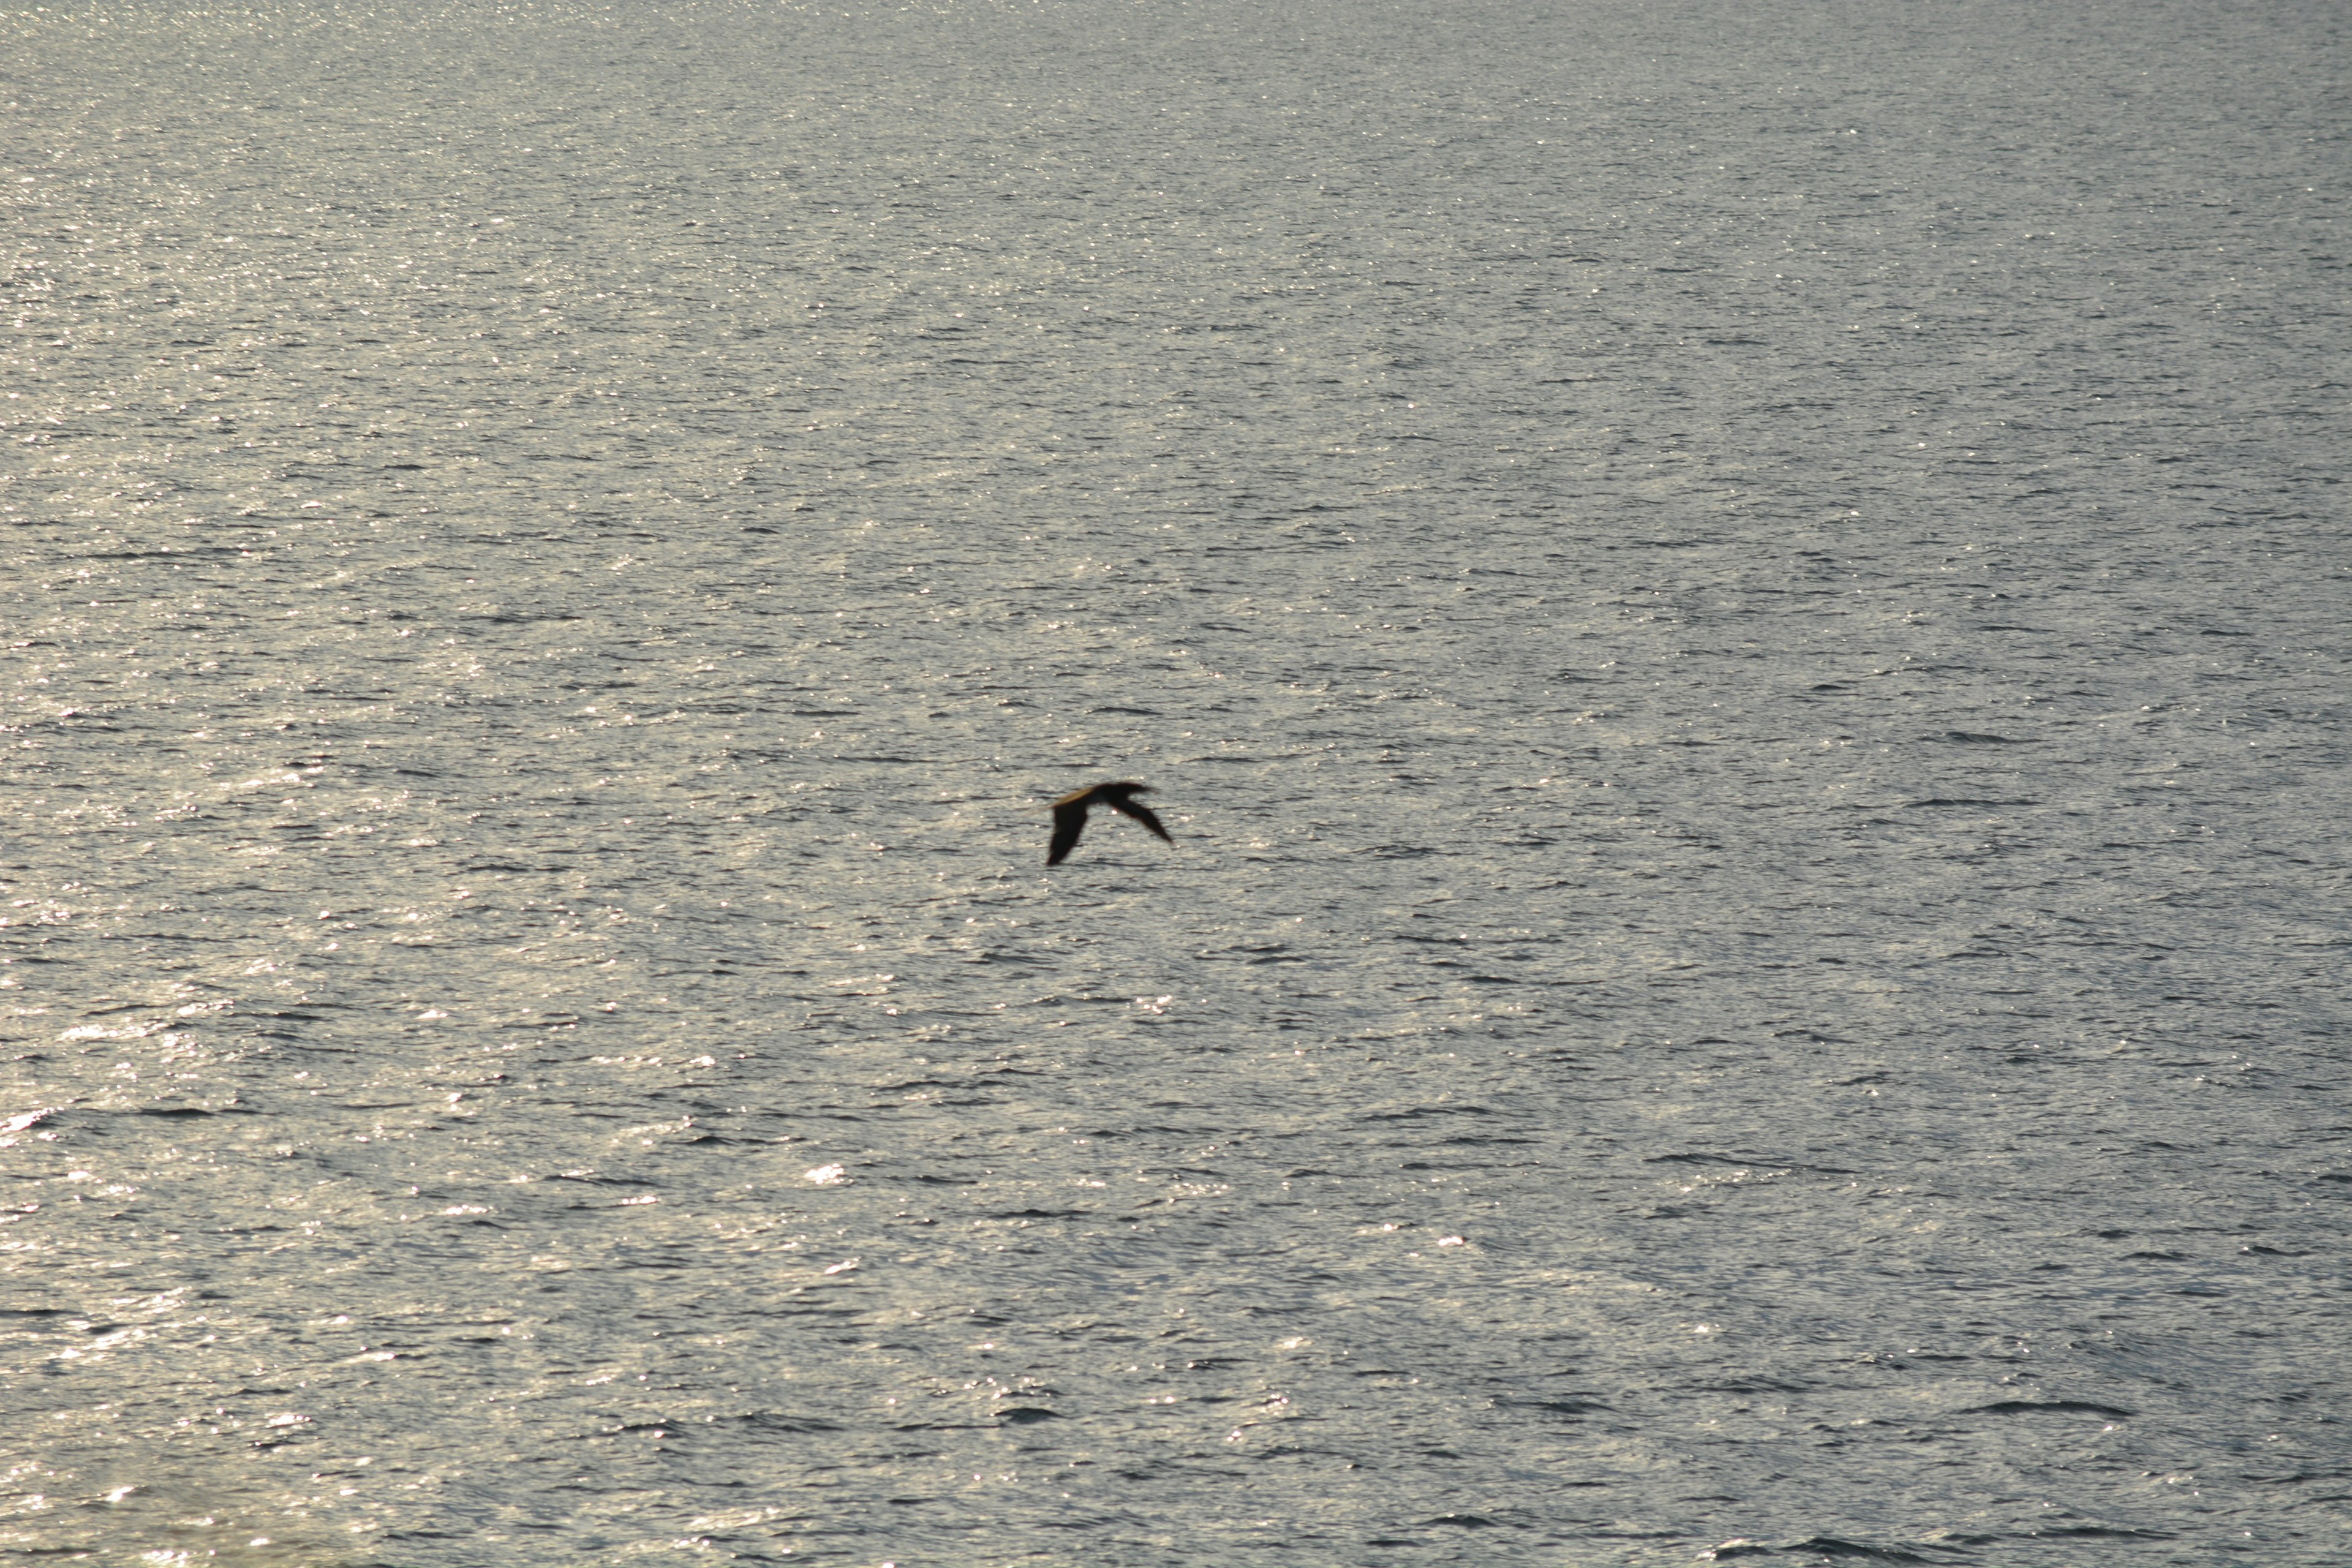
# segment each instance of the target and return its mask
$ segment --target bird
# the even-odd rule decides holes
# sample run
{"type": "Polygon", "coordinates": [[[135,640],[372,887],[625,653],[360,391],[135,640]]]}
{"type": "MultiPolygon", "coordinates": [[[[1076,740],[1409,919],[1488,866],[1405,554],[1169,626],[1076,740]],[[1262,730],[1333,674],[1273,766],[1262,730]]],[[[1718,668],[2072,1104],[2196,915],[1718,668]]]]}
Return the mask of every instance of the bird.
{"type": "Polygon", "coordinates": [[[1098,803],[1136,820],[1164,841],[1174,842],[1154,812],[1133,799],[1134,795],[1150,792],[1150,786],[1129,780],[1101,784],[1064,795],[1053,803],[1054,828],[1047,862],[1048,868],[1059,864],[1076,846],[1086,823],[1089,807],[1098,803]]]}

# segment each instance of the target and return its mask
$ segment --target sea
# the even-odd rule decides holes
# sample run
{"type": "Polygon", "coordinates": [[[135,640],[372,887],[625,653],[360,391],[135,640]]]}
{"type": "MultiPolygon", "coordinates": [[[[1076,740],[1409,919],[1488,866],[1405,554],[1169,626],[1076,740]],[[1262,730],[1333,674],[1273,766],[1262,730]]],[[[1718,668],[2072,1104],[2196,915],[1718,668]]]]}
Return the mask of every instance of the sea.
{"type": "Polygon", "coordinates": [[[2295,1565],[2352,1563],[2352,21],[2331,0],[5,0],[0,65],[0,1560],[170,1567],[552,1568],[636,1562],[962,1568],[2295,1565]],[[1104,809],[1049,869],[1053,799],[1137,780],[1173,843],[1104,809]]]}

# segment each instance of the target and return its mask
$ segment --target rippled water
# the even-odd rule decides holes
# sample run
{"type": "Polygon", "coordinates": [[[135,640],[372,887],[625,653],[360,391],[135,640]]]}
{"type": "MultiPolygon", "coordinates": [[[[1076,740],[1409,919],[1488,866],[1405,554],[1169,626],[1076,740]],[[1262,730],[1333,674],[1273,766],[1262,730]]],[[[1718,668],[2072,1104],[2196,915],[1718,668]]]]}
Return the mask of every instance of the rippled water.
{"type": "Polygon", "coordinates": [[[856,1563],[2341,1563],[2352,1502],[2347,1405],[2347,610],[2343,26],[2332,6],[1156,5],[22,8],[2,15],[8,319],[0,493],[0,1003],[10,1068],[0,1130],[0,1542],[8,1554],[126,1563],[567,1564],[646,1554],[856,1563]],[[1108,816],[1048,874],[1046,800],[1115,777],[1150,781],[1176,845],[1108,816]]]}

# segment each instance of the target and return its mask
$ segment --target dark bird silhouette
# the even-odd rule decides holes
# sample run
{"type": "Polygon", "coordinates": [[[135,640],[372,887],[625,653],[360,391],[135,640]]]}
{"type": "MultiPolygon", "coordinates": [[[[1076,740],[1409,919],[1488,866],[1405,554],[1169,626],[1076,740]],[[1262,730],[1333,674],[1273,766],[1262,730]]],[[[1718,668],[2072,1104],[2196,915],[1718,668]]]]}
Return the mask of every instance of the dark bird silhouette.
{"type": "Polygon", "coordinates": [[[1136,820],[1164,841],[1173,841],[1154,812],[1131,798],[1137,794],[1150,793],[1150,786],[1130,780],[1102,784],[1067,795],[1053,803],[1055,823],[1047,863],[1050,868],[1060,863],[1076,846],[1087,819],[1088,807],[1098,803],[1136,820]]]}

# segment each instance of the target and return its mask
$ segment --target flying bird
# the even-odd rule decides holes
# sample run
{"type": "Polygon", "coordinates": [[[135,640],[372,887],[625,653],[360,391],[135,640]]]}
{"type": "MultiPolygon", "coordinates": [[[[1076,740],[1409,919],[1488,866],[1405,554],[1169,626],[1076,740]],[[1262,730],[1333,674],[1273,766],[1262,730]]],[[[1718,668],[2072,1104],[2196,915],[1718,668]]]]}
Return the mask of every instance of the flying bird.
{"type": "Polygon", "coordinates": [[[1164,841],[1173,842],[1156,814],[1132,798],[1135,795],[1150,792],[1150,786],[1132,781],[1104,783],[1066,795],[1053,803],[1054,828],[1047,863],[1050,868],[1060,863],[1076,846],[1087,819],[1088,807],[1098,803],[1136,820],[1164,841]]]}

